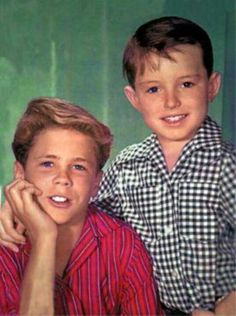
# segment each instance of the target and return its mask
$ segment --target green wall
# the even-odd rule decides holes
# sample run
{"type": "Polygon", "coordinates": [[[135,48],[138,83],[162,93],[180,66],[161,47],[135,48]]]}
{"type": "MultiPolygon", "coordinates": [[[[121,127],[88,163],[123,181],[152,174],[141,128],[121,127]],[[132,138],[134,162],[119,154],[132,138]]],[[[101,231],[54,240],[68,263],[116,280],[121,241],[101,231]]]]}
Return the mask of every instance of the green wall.
{"type": "Polygon", "coordinates": [[[41,96],[58,96],[68,99],[85,107],[112,128],[115,140],[112,158],[125,146],[140,140],[150,133],[144,126],[140,117],[128,103],[122,92],[125,82],[122,77],[121,62],[123,49],[128,39],[138,26],[150,19],[165,15],[179,15],[193,20],[206,28],[212,39],[215,51],[215,69],[221,71],[225,83],[217,100],[211,106],[210,113],[223,127],[226,138],[236,143],[235,82],[236,67],[235,58],[235,0],[56,0],[0,0],[0,146],[1,150],[0,161],[0,184],[6,184],[11,178],[13,158],[11,152],[10,145],[16,123],[30,98],[41,96]]]}

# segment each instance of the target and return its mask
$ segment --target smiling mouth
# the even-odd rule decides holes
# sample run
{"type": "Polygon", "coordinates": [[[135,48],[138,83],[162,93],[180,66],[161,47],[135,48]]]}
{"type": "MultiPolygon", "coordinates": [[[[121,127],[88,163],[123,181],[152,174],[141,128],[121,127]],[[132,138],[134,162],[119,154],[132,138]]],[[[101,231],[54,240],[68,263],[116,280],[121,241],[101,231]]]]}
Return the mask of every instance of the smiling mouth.
{"type": "Polygon", "coordinates": [[[187,114],[182,114],[184,115],[173,115],[167,116],[161,119],[168,123],[177,123],[181,121],[187,117],[187,114]]]}
{"type": "Polygon", "coordinates": [[[63,196],[55,195],[51,196],[48,198],[55,203],[59,204],[63,204],[71,202],[70,201],[69,199],[63,196]]]}

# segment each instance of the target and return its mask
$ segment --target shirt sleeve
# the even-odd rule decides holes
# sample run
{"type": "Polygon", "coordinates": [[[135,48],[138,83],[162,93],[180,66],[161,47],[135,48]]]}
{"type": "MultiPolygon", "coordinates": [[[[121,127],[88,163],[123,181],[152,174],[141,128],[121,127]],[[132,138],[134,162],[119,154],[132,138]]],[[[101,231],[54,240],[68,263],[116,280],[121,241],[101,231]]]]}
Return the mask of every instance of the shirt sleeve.
{"type": "Polygon", "coordinates": [[[131,250],[131,256],[126,256],[124,253],[122,264],[122,269],[124,269],[123,276],[124,281],[122,289],[122,296],[121,307],[122,305],[121,315],[152,315],[163,316],[164,314],[161,307],[159,299],[156,285],[154,280],[152,266],[152,262],[150,257],[147,251],[139,237],[135,234],[133,245],[126,245],[127,251],[131,250]]]}
{"type": "Polygon", "coordinates": [[[222,170],[220,191],[220,195],[222,214],[225,221],[222,221],[227,223],[225,231],[224,237],[228,242],[222,252],[223,253],[221,262],[219,264],[219,272],[217,278],[217,283],[220,284],[221,292],[225,295],[231,291],[236,289],[236,271],[235,267],[236,259],[236,153],[231,151],[231,155],[228,155],[223,161],[222,166],[222,170]]]}
{"type": "Polygon", "coordinates": [[[222,178],[221,187],[221,197],[222,205],[224,212],[224,216],[226,216],[228,222],[234,230],[235,232],[236,228],[236,154],[225,159],[222,169],[222,175],[221,180],[222,178]]]}
{"type": "Polygon", "coordinates": [[[16,267],[16,263],[13,262],[11,254],[9,250],[3,251],[3,247],[0,247],[0,316],[11,315],[18,315],[19,307],[19,278],[16,267]]]}

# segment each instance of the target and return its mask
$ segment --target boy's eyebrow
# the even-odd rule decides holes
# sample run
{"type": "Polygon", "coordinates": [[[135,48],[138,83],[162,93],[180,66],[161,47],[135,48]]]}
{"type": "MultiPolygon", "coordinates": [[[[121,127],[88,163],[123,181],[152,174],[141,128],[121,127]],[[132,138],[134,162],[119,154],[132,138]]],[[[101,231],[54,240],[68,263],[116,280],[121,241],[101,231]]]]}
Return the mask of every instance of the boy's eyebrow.
{"type": "Polygon", "coordinates": [[[48,158],[55,159],[59,159],[59,157],[55,155],[51,154],[46,154],[48,155],[41,155],[36,157],[36,159],[48,158]]]}
{"type": "Polygon", "coordinates": [[[137,81],[137,84],[142,84],[140,85],[145,84],[155,83],[159,83],[159,81],[158,80],[148,80],[144,81],[137,81]]]}
{"type": "MultiPolygon", "coordinates": [[[[44,155],[36,157],[36,159],[55,159],[60,160],[60,157],[56,155],[52,154],[47,154],[49,155],[44,155]]],[[[89,162],[88,160],[82,157],[76,157],[72,159],[73,161],[78,162],[89,162]]]]}
{"type": "Polygon", "coordinates": [[[56,155],[52,154],[49,154],[45,155],[37,156],[36,159],[44,159],[42,158],[46,159],[44,158],[51,159],[61,159],[56,155]]]}
{"type": "Polygon", "coordinates": [[[81,157],[77,157],[73,159],[76,163],[77,161],[80,162],[87,162],[88,164],[89,160],[86,159],[81,157]]]}
{"type": "Polygon", "coordinates": [[[180,78],[185,79],[183,78],[188,78],[197,77],[198,78],[202,76],[199,74],[187,74],[189,75],[180,76],[180,78]]]}
{"type": "MultiPolygon", "coordinates": [[[[159,80],[151,79],[150,80],[142,81],[137,81],[137,84],[142,84],[140,85],[145,84],[157,83],[161,82],[159,80]]],[[[199,74],[188,74],[190,75],[185,75],[178,77],[178,79],[193,78],[193,77],[198,78],[202,76],[199,74]]]]}

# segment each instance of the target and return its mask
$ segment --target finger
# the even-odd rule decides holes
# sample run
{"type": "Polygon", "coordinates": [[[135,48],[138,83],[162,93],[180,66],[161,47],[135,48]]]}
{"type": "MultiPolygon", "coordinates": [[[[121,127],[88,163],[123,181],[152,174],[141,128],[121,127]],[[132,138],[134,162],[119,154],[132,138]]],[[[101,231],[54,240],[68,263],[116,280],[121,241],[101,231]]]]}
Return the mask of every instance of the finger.
{"type": "Polygon", "coordinates": [[[14,194],[22,191],[29,188],[33,188],[32,194],[36,195],[37,196],[42,194],[42,191],[36,187],[36,186],[29,182],[25,180],[17,179],[6,187],[6,191],[8,195],[14,194]]]}
{"type": "Polygon", "coordinates": [[[25,240],[25,238],[18,233],[17,232],[14,227],[14,223],[12,211],[10,206],[7,200],[6,200],[3,207],[1,208],[0,219],[0,238],[3,240],[12,242],[24,242],[25,240]]]}
{"type": "Polygon", "coordinates": [[[25,243],[25,237],[15,229],[12,218],[5,218],[4,222],[3,219],[0,226],[0,242],[1,244],[1,240],[10,242],[21,243],[25,243]]]}
{"type": "Polygon", "coordinates": [[[14,193],[16,191],[21,191],[28,188],[33,187],[35,189],[34,194],[37,195],[41,195],[42,193],[43,192],[31,183],[25,180],[20,179],[16,179],[5,187],[5,192],[8,197],[9,194],[10,196],[12,192],[14,193]]]}
{"type": "MultiPolygon", "coordinates": [[[[31,219],[38,215],[34,210],[40,209],[38,205],[34,200],[33,196],[37,196],[43,193],[40,190],[30,183],[24,180],[13,181],[15,183],[7,188],[9,198],[12,210],[14,214],[24,225],[27,229],[29,229],[28,225],[30,225],[31,219]]],[[[15,233],[14,232],[14,237],[18,237],[15,235],[25,230],[23,229],[21,224],[15,233]]],[[[21,238],[20,241],[24,241],[21,238]]]]}
{"type": "Polygon", "coordinates": [[[35,199],[33,197],[35,192],[35,188],[34,187],[30,187],[22,191],[22,199],[24,207],[25,212],[34,216],[36,215],[36,212],[40,212],[42,211],[39,205],[35,199]]]}
{"type": "Polygon", "coordinates": [[[4,209],[8,211],[8,212],[12,212],[11,209],[9,202],[6,200],[5,200],[3,205],[4,209]]]}
{"type": "Polygon", "coordinates": [[[22,178],[18,178],[13,181],[9,183],[5,186],[4,191],[6,193],[13,187],[18,183],[24,180],[20,179],[22,178]]]}
{"type": "Polygon", "coordinates": [[[28,189],[30,188],[34,188],[34,186],[30,183],[24,180],[17,180],[7,188],[7,197],[14,213],[17,217],[21,219],[21,215],[24,210],[23,208],[22,193],[23,191],[28,189]]]}
{"type": "Polygon", "coordinates": [[[18,252],[19,251],[19,247],[12,242],[2,241],[1,240],[1,245],[2,245],[10,249],[15,252],[18,252]]]}
{"type": "Polygon", "coordinates": [[[18,233],[22,235],[23,235],[25,231],[25,227],[18,218],[15,217],[15,221],[16,225],[15,223],[15,228],[17,232],[18,233]]]}
{"type": "Polygon", "coordinates": [[[15,197],[17,190],[18,192],[20,188],[25,186],[25,185],[21,179],[17,179],[7,185],[5,188],[5,195],[8,202],[13,212],[14,211],[16,210],[16,206],[14,197],[15,197]]]}

